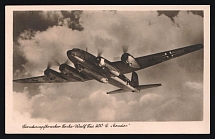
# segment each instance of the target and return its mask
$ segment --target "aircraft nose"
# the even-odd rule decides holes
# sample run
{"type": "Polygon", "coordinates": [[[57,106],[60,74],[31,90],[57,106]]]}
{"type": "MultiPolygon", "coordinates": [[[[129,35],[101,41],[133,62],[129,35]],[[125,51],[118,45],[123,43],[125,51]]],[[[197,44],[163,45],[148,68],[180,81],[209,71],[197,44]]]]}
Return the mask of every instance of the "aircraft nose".
{"type": "Polygon", "coordinates": [[[79,55],[80,52],[79,49],[75,48],[71,49],[73,50],[68,50],[67,52],[67,56],[75,56],[79,55]]]}
{"type": "Polygon", "coordinates": [[[70,57],[71,54],[72,56],[72,50],[68,50],[67,52],[67,56],[70,57]]]}

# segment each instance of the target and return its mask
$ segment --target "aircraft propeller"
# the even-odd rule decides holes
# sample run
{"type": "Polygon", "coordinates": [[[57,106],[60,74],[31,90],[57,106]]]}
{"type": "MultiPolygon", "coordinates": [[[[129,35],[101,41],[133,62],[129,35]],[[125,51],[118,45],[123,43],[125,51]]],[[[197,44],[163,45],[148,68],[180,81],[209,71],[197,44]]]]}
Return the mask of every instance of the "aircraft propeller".
{"type": "Polygon", "coordinates": [[[56,66],[60,66],[60,62],[56,60],[54,60],[54,63],[56,66]]]}
{"type": "Polygon", "coordinates": [[[97,51],[97,57],[101,57],[102,54],[104,50],[100,48],[98,48],[97,51]]]}
{"type": "MultiPolygon", "coordinates": [[[[56,66],[60,66],[61,65],[59,61],[55,60],[54,63],[56,66]]],[[[64,63],[61,64],[67,64],[67,65],[71,62],[67,59],[64,63]]]]}
{"type": "Polygon", "coordinates": [[[120,46],[122,47],[123,53],[127,53],[129,45],[122,45],[124,46],[120,46]]]}
{"type": "MultiPolygon", "coordinates": [[[[128,51],[129,45],[122,45],[121,47],[123,51],[123,53],[127,53],[128,51]]],[[[115,60],[119,60],[121,58],[118,56],[113,58],[115,60]]]]}
{"type": "Polygon", "coordinates": [[[46,69],[50,69],[52,65],[52,62],[48,62],[47,67],[46,69]]]}
{"type": "MultiPolygon", "coordinates": [[[[55,60],[52,62],[49,61],[47,65],[47,68],[45,69],[49,69],[52,68],[50,67],[54,65],[55,66],[60,66],[61,65],[59,61],[55,60]]],[[[61,64],[67,64],[67,65],[71,62],[67,59],[64,63],[61,64]]]]}

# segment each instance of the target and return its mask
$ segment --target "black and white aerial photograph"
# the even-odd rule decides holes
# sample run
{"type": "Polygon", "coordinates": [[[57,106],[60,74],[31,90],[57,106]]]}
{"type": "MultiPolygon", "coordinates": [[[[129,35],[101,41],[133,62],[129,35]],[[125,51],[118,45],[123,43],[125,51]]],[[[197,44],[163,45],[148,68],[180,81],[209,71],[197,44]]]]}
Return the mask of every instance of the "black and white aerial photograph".
{"type": "MultiPolygon", "coordinates": [[[[10,53],[11,70],[9,83],[11,81],[11,92],[4,92],[12,97],[6,98],[6,105],[11,107],[9,109],[10,120],[13,124],[19,123],[19,132],[50,132],[57,132],[63,129],[63,124],[67,127],[66,131],[78,130],[83,129],[76,132],[90,132],[87,128],[100,128],[95,133],[105,129],[117,131],[130,130],[129,128],[136,128],[135,122],[145,128],[151,124],[158,124],[179,123],[201,123],[210,116],[204,114],[205,106],[205,94],[209,95],[210,92],[204,91],[204,73],[207,69],[204,57],[207,48],[209,50],[208,40],[205,40],[204,34],[209,34],[204,30],[205,18],[209,20],[203,8],[195,9],[193,7],[182,9],[174,9],[174,6],[169,10],[143,7],[131,10],[114,8],[86,9],[80,8],[80,10],[74,7],[63,9],[48,9],[41,7],[23,10],[15,7],[10,14],[11,26],[10,45],[11,51],[5,53],[10,53]]],[[[141,128],[135,132],[145,133],[141,128]]],[[[206,131],[209,132],[208,128],[200,130],[206,131]]]]}

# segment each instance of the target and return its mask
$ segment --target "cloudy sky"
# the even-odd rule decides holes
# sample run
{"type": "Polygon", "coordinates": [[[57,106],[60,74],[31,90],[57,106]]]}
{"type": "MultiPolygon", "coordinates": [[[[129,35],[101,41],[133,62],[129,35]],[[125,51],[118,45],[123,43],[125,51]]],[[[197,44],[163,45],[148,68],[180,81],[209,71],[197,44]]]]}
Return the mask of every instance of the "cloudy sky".
{"type": "MultiPolygon", "coordinates": [[[[122,45],[129,45],[128,52],[135,57],[137,57],[182,47],[199,43],[203,43],[203,13],[200,11],[146,11],[142,12],[110,11],[17,11],[13,13],[13,79],[43,75],[48,62],[56,60],[62,63],[67,60],[66,51],[73,48],[79,48],[84,49],[87,47],[89,52],[97,56],[97,49],[103,50],[102,56],[111,61],[115,60],[122,55],[122,45]]],[[[129,93],[109,95],[105,92],[115,90],[117,88],[108,84],[103,84],[96,81],[90,81],[83,83],[32,84],[27,84],[13,83],[13,117],[14,121],[37,122],[57,122],[116,121],[120,122],[125,121],[196,121],[203,120],[203,49],[190,54],[144,69],[137,72],[139,76],[139,84],[162,83],[163,86],[156,88],[141,91],[141,93],[129,93]]],[[[58,67],[53,64],[52,68],[58,71],[58,67]]],[[[126,75],[129,79],[131,74],[126,75]]]]}

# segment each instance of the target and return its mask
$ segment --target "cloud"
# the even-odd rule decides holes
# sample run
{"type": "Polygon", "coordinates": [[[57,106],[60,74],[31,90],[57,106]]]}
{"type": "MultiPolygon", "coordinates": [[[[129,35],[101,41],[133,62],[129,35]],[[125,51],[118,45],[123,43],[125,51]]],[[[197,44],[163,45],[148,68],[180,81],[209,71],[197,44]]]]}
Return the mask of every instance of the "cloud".
{"type": "Polygon", "coordinates": [[[15,98],[13,102],[14,108],[15,109],[18,111],[22,112],[26,112],[26,111],[30,112],[31,111],[30,106],[31,108],[31,102],[30,102],[28,97],[27,96],[28,93],[27,88],[25,88],[23,93],[17,92],[13,92],[13,97],[15,98]]]}
{"type": "Polygon", "coordinates": [[[203,84],[202,83],[194,82],[186,82],[185,85],[195,90],[202,90],[203,88],[203,84]]]}
{"type": "Polygon", "coordinates": [[[87,43],[84,38],[85,38],[85,34],[82,34],[78,31],[73,31],[64,26],[55,26],[53,27],[48,29],[44,32],[37,31],[37,32],[33,34],[28,34],[30,33],[26,31],[21,34],[21,36],[26,36],[24,37],[32,38],[27,40],[22,37],[18,38],[18,42],[20,45],[19,49],[22,54],[22,55],[28,62],[26,63],[24,68],[33,75],[39,74],[39,70],[41,73],[41,70],[46,68],[49,61],[50,62],[54,62],[52,61],[57,60],[61,63],[65,62],[67,58],[66,55],[67,50],[71,49],[76,46],[85,46],[87,43]]]}
{"type": "Polygon", "coordinates": [[[34,121],[37,122],[60,122],[83,121],[111,121],[115,119],[115,107],[117,106],[117,102],[115,98],[110,96],[106,97],[105,93],[101,93],[100,91],[94,92],[90,94],[74,95],[78,92],[70,92],[67,85],[61,85],[63,86],[58,86],[50,88],[51,87],[41,86],[39,87],[40,93],[37,95],[30,97],[28,91],[21,93],[14,92],[14,120],[19,120],[19,117],[21,122],[26,115],[27,118],[23,121],[30,122],[34,121]],[[64,88],[67,88],[65,91],[64,88]]]}
{"type": "Polygon", "coordinates": [[[111,108],[106,107],[104,108],[103,109],[99,111],[98,116],[101,121],[111,121],[115,120],[115,110],[111,108]]]}
{"type": "Polygon", "coordinates": [[[20,92],[13,92],[13,122],[18,123],[25,123],[32,122],[36,123],[43,122],[48,122],[48,119],[42,118],[32,118],[32,99],[30,99],[28,95],[29,95],[27,88],[26,87],[22,93],[20,92]]]}
{"type": "Polygon", "coordinates": [[[43,11],[39,13],[41,16],[43,18],[47,20],[53,20],[53,21],[57,20],[57,21],[63,18],[64,17],[62,13],[60,12],[62,11],[43,11]]]}
{"type": "MultiPolygon", "coordinates": [[[[107,95],[105,92],[116,89],[116,87],[106,84],[102,84],[95,81],[90,81],[83,83],[40,84],[36,87],[32,89],[32,85],[25,84],[24,86],[28,87],[29,92],[17,93],[13,97],[22,99],[24,103],[29,103],[26,107],[17,105],[14,109],[17,113],[32,119],[36,119],[60,122],[112,121],[173,121],[202,120],[203,102],[203,91],[202,87],[203,75],[203,57],[202,50],[177,58],[137,72],[139,76],[140,84],[158,83],[162,83],[161,87],[141,91],[141,93],[130,93],[111,95],[107,95]]],[[[203,18],[190,12],[182,11],[178,12],[177,16],[172,17],[174,22],[164,15],[158,16],[158,12],[132,12],[118,11],[115,13],[107,11],[84,11],[70,17],[70,12],[57,12],[43,13],[42,17],[50,19],[59,18],[58,24],[51,26],[43,31],[39,30],[23,30],[17,40],[18,53],[27,61],[22,67],[26,70],[15,69],[17,77],[37,76],[42,75],[49,61],[58,60],[61,64],[67,60],[66,51],[76,47],[83,49],[87,47],[89,52],[97,56],[98,50],[103,51],[102,56],[111,61],[117,56],[122,55],[122,45],[129,45],[128,52],[136,57],[173,49],[198,43],[203,43],[203,18]],[[72,18],[80,19],[75,23],[85,28],[81,31],[69,29],[70,23],[76,21],[72,18]]],[[[58,67],[53,65],[52,68],[58,71],[58,67]]],[[[15,85],[14,90],[18,90],[18,85],[15,85]]],[[[127,75],[130,79],[130,74],[127,75]]]]}

